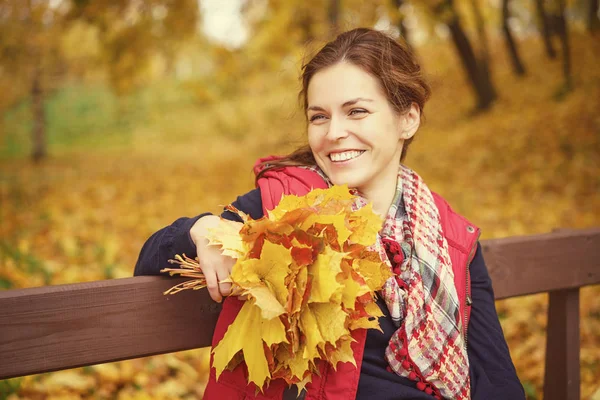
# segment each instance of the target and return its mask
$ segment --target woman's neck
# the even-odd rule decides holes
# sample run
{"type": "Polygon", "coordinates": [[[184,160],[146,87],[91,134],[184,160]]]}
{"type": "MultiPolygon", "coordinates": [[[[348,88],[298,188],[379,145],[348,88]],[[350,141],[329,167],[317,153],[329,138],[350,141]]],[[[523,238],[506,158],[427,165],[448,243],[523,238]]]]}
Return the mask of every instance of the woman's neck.
{"type": "Polygon", "coordinates": [[[362,196],[372,203],[374,212],[384,218],[385,218],[394,199],[396,193],[397,183],[397,177],[396,180],[391,179],[385,180],[391,184],[381,185],[376,184],[358,189],[362,196]],[[390,183],[393,182],[393,185],[390,183]]]}

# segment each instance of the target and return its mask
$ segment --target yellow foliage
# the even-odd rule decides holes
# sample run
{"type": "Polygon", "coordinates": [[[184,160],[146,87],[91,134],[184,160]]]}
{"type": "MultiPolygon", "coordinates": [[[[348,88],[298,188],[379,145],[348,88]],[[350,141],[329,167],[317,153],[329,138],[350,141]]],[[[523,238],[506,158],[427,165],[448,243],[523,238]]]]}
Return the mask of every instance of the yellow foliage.
{"type": "MultiPolygon", "coordinates": [[[[369,226],[360,230],[373,231],[382,225],[381,219],[372,212],[355,212],[357,197],[351,195],[347,186],[335,186],[329,189],[316,189],[304,196],[284,196],[277,207],[260,220],[253,220],[229,205],[228,209],[241,215],[244,223],[236,239],[232,233],[219,238],[219,232],[227,232],[228,227],[211,230],[208,240],[228,253],[244,247],[247,252],[238,258],[229,279],[234,284],[234,291],[249,296],[235,320],[214,350],[214,364],[218,378],[225,368],[234,369],[240,361],[236,356],[240,350],[249,370],[249,380],[261,388],[275,377],[284,378],[287,383],[303,386],[315,371],[317,361],[322,360],[336,365],[339,361],[355,363],[350,345],[351,339],[349,328],[378,328],[378,320],[368,321],[373,316],[364,311],[367,304],[374,304],[374,295],[358,298],[363,295],[380,289],[391,273],[387,265],[380,260],[377,253],[369,250],[363,245],[347,242],[353,232],[349,225],[369,226]],[[271,366],[268,362],[266,352],[275,356],[271,366]],[[354,257],[364,257],[379,261],[363,261],[354,257]],[[352,246],[352,253],[341,250],[352,246]]],[[[382,314],[376,305],[375,315],[382,314]]],[[[228,221],[222,219],[222,224],[229,226],[228,221]]],[[[368,245],[374,245],[374,238],[368,245]]]]}
{"type": "Polygon", "coordinates": [[[263,346],[263,340],[278,343],[286,341],[285,329],[283,324],[277,317],[267,320],[262,317],[262,310],[252,302],[246,301],[235,320],[229,327],[224,337],[214,349],[214,360],[213,364],[218,378],[236,354],[241,350],[248,368],[249,376],[249,382],[254,382],[258,387],[262,387],[266,379],[270,377],[269,368],[263,346]],[[262,339],[265,335],[267,340],[262,339]]]}
{"type": "Polygon", "coordinates": [[[233,221],[224,220],[216,227],[210,229],[210,234],[208,236],[210,245],[220,245],[221,241],[225,243],[222,247],[222,251],[224,255],[229,256],[236,259],[244,255],[247,250],[244,246],[239,234],[240,224],[233,221]],[[220,242],[216,243],[209,238],[218,237],[220,242]]]}
{"type": "MultiPolygon", "coordinates": [[[[134,126],[132,147],[121,150],[52,147],[54,156],[38,167],[23,159],[0,160],[0,285],[7,281],[13,289],[130,276],[142,244],[152,233],[182,216],[196,215],[204,211],[220,212],[220,206],[254,187],[250,167],[259,156],[285,153],[303,139],[302,114],[290,119],[295,103],[297,62],[306,53],[298,50],[281,75],[265,68],[263,76],[249,78],[257,84],[242,95],[222,99],[212,108],[197,108],[183,105],[152,114],[147,126],[134,126]],[[214,112],[221,107],[220,115],[236,126],[236,136],[227,136],[214,112]],[[63,245],[69,241],[77,244],[76,250],[63,245]]],[[[446,43],[417,48],[433,88],[433,98],[425,106],[426,119],[408,153],[407,164],[420,173],[431,188],[445,197],[454,208],[482,228],[484,239],[548,232],[556,228],[582,228],[600,225],[598,181],[600,174],[600,142],[598,112],[600,105],[599,41],[573,31],[572,49],[575,90],[559,103],[551,98],[561,77],[561,64],[546,61],[537,37],[518,41],[530,75],[516,80],[511,74],[501,42],[491,41],[494,78],[501,97],[489,113],[468,117],[473,101],[452,48],[446,43]]],[[[500,301],[496,304],[519,377],[533,388],[533,394],[540,398],[544,366],[547,295],[538,295],[500,301]]],[[[92,377],[105,398],[160,399],[153,390],[185,367],[167,363],[164,355],[115,363],[124,381],[119,385],[104,381],[94,368],[72,370],[83,377],[92,377]]],[[[581,398],[586,399],[600,394],[600,286],[581,289],[581,398]]],[[[201,398],[208,375],[208,349],[176,353],[177,358],[199,373],[197,382],[186,381],[186,398],[201,398]]],[[[23,377],[15,398],[50,398],[45,386],[39,386],[56,373],[23,377]]],[[[296,283],[302,293],[308,277],[299,271],[296,283]]],[[[94,399],[100,396],[73,388],[80,398],[94,399]]],[[[69,385],[59,380],[59,386],[70,392],[69,385]]],[[[18,81],[0,85],[8,90],[18,81]]],[[[0,146],[8,146],[1,133],[0,146]]],[[[275,62],[280,69],[281,56],[275,62]]]]}
{"type": "Polygon", "coordinates": [[[325,252],[318,255],[313,263],[308,268],[308,273],[312,278],[312,284],[309,302],[329,302],[335,292],[342,288],[342,285],[337,282],[337,275],[342,272],[340,264],[345,255],[334,251],[327,247],[325,252]]]}

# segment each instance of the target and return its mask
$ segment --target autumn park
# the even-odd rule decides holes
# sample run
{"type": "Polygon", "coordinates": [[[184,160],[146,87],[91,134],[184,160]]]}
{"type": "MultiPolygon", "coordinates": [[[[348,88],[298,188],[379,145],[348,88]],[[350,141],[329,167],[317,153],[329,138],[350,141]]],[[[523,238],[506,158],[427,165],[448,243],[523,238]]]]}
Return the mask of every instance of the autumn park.
{"type": "MultiPolygon", "coordinates": [[[[253,164],[258,158],[273,154],[285,154],[306,143],[306,120],[298,100],[300,68],[315,51],[339,32],[362,26],[386,31],[412,48],[422,65],[433,94],[424,109],[425,117],[404,163],[418,173],[460,213],[482,228],[482,240],[600,227],[600,25],[598,0],[85,0],[0,0],[0,291],[131,277],[142,245],[151,234],[181,217],[216,212],[254,187],[253,164]]],[[[204,348],[0,380],[0,400],[33,399],[201,399],[208,379],[210,349],[204,348]]],[[[528,399],[543,399],[548,293],[498,300],[496,307],[515,367],[528,399]]],[[[588,285],[580,289],[580,398],[600,400],[600,285],[588,285]]]]}

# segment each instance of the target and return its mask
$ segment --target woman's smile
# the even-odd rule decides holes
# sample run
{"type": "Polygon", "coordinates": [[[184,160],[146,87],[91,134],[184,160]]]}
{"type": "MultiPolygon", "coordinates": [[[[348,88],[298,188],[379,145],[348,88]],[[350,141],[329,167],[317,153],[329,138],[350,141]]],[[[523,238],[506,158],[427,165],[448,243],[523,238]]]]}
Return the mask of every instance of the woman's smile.
{"type": "Polygon", "coordinates": [[[343,151],[332,152],[328,155],[331,161],[336,164],[344,163],[355,159],[361,156],[366,150],[347,150],[343,151]]]}

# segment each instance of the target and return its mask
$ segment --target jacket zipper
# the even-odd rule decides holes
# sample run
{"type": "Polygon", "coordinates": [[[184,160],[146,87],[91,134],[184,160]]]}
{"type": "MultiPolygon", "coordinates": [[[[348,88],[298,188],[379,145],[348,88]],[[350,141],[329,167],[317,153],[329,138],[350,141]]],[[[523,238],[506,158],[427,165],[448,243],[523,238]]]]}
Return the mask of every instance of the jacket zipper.
{"type": "Polygon", "coordinates": [[[469,286],[470,280],[470,265],[474,256],[477,246],[481,232],[479,231],[476,238],[475,242],[470,251],[466,267],[466,277],[465,281],[466,285],[465,290],[465,302],[463,323],[464,325],[464,346],[465,350],[467,349],[468,335],[468,323],[467,318],[468,314],[467,307],[472,305],[472,300],[470,296],[469,286]]]}

